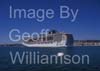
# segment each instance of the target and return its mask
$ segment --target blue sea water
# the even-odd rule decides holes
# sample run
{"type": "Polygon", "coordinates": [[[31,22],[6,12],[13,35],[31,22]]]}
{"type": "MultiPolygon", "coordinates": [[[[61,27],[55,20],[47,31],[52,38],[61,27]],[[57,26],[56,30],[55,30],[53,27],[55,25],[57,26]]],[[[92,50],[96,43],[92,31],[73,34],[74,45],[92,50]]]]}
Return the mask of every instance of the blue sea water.
{"type": "Polygon", "coordinates": [[[13,46],[0,46],[0,71],[100,71],[100,46],[82,46],[78,47],[80,46],[74,47],[68,47],[52,48],[37,48],[33,47],[35,48],[24,47],[16,46],[17,47],[13,46]],[[48,54],[46,55],[56,54],[60,52],[63,52],[65,56],[66,55],[77,55],[81,56],[84,55],[88,55],[89,57],[89,64],[85,64],[87,63],[83,64],[79,63],[80,64],[72,64],[74,63],[68,64],[23,64],[15,63],[17,64],[12,64],[10,55],[9,53],[10,51],[14,52],[19,51],[19,52],[28,51],[39,51],[41,55],[42,54],[48,54]]]}

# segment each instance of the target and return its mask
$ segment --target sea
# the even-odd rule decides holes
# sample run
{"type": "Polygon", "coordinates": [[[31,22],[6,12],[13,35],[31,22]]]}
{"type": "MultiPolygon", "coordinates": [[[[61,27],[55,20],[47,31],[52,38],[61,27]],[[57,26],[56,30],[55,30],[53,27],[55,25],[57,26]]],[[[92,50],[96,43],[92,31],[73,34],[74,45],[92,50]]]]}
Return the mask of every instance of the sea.
{"type": "MultiPolygon", "coordinates": [[[[24,47],[20,46],[0,46],[0,71],[100,71],[100,46],[81,46],[65,47],[53,48],[47,47],[49,48],[41,47],[28,47],[22,46],[24,47]],[[58,53],[61,58],[60,54],[61,56],[62,54],[62,58],[65,54],[66,55],[65,62],[67,63],[59,63],[59,59],[58,58],[58,63],[54,63],[50,64],[49,62],[47,63],[45,63],[45,58],[44,61],[43,65],[42,63],[30,63],[25,61],[21,64],[22,63],[18,62],[18,58],[15,56],[13,56],[17,53],[18,54],[17,52],[19,52],[21,57],[24,59],[23,56],[23,52],[26,52],[26,60],[29,57],[31,57],[27,55],[31,52],[36,52],[38,56],[36,57],[39,57],[39,55],[44,55],[42,54],[50,56],[51,55],[58,55],[58,53]],[[84,59],[82,61],[82,55],[83,56],[86,55],[90,57],[88,58],[90,59],[86,58],[83,57],[84,59]],[[14,62],[13,58],[14,60],[14,57],[17,58],[15,63],[13,63],[14,62]],[[12,51],[12,55],[11,53],[12,51]],[[12,59],[13,61],[12,63],[12,59]]],[[[36,58],[35,60],[37,61],[36,58]]]]}

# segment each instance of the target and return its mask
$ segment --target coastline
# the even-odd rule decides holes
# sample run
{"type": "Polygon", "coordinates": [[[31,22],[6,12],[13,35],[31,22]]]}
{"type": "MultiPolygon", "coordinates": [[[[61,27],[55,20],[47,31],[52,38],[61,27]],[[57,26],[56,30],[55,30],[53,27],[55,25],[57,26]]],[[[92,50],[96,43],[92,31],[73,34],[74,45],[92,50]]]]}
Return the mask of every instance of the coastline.
{"type": "MultiPolygon", "coordinates": [[[[100,46],[100,40],[74,40],[73,46],[100,46]]],[[[11,43],[10,44],[8,43],[4,44],[0,44],[0,46],[16,46],[14,47],[18,46],[23,47],[23,46],[24,45],[20,44],[15,43],[17,44],[11,43]]]]}

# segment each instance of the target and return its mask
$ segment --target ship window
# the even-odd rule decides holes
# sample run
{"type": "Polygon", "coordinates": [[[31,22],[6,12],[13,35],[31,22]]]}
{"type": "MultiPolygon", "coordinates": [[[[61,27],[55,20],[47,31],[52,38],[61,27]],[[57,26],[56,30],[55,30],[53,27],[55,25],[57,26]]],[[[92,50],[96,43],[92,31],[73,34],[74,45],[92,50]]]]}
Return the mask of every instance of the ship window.
{"type": "Polygon", "coordinates": [[[53,37],[47,37],[47,40],[53,40],[53,37]]]}

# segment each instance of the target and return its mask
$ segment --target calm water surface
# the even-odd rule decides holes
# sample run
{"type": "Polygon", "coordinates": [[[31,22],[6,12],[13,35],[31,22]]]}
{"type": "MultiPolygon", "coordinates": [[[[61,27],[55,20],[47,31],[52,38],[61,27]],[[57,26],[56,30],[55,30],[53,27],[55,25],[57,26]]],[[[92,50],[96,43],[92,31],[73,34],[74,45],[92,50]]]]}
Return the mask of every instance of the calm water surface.
{"type": "Polygon", "coordinates": [[[100,71],[100,46],[97,46],[93,47],[95,46],[90,47],[92,46],[82,47],[70,47],[62,48],[64,47],[60,48],[36,48],[20,47],[21,46],[13,47],[14,46],[10,47],[6,47],[2,46],[1,48],[0,46],[0,71],[100,71]],[[89,64],[80,64],[82,63],[78,64],[72,64],[74,63],[68,64],[23,64],[15,63],[17,64],[12,64],[10,55],[9,52],[11,51],[15,53],[17,51],[21,52],[25,51],[29,51],[33,52],[34,50],[34,52],[39,51],[41,55],[42,54],[46,54],[49,55],[56,54],[60,52],[63,52],[66,56],[66,54],[69,55],[77,55],[81,56],[84,55],[88,55],[90,59],[89,64]]]}

